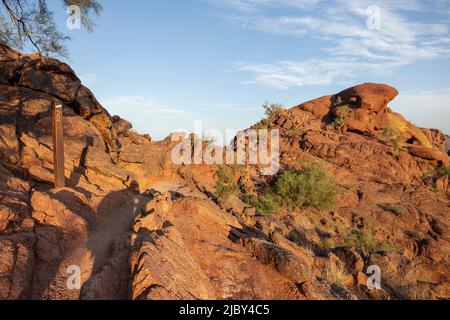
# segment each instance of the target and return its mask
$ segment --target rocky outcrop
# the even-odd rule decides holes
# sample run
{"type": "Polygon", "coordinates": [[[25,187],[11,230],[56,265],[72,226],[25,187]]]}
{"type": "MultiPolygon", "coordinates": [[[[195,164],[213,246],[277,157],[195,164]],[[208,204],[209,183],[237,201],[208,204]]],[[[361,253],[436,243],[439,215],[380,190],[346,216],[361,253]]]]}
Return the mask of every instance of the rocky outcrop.
{"type": "MultiPolygon", "coordinates": [[[[388,104],[399,93],[393,88],[380,84],[362,84],[337,94],[320,98],[287,110],[283,110],[271,117],[268,127],[279,129],[281,134],[281,168],[301,169],[303,163],[318,162],[323,164],[341,187],[339,206],[330,213],[307,210],[288,210],[276,216],[270,224],[265,221],[261,227],[268,232],[275,226],[281,230],[283,235],[304,248],[309,248],[315,253],[314,266],[326,271],[330,262],[321,262],[324,255],[333,260],[333,255],[346,266],[347,273],[353,277],[352,281],[344,280],[359,298],[380,299],[394,298],[413,299],[420,298],[416,293],[425,290],[427,299],[448,297],[448,278],[441,274],[448,268],[450,248],[446,237],[434,232],[433,221],[440,225],[449,225],[448,171],[449,158],[445,151],[445,135],[438,130],[418,128],[398,114],[390,110],[388,104]],[[372,254],[345,249],[347,233],[352,230],[360,230],[371,244],[379,242],[392,243],[390,259],[392,274],[383,292],[372,293],[364,284],[367,278],[364,274],[372,254]],[[400,277],[406,271],[410,274],[405,278],[400,277]]],[[[251,218],[253,224],[261,226],[261,219],[251,218]]],[[[255,183],[262,183],[255,178],[255,183]]]]}
{"type": "Polygon", "coordinates": [[[240,192],[223,199],[218,198],[216,189],[217,171],[216,165],[174,165],[170,154],[176,143],[169,139],[154,142],[149,136],[133,133],[131,123],[117,116],[111,116],[80,81],[69,66],[54,59],[42,59],[35,55],[23,55],[0,44],[0,299],[358,299],[438,299],[450,297],[448,275],[450,246],[449,199],[450,189],[444,166],[448,163],[444,135],[437,130],[418,128],[390,110],[387,104],[399,94],[394,88],[380,84],[364,84],[281,111],[267,121],[268,128],[279,128],[281,135],[281,169],[300,169],[304,161],[319,161],[329,170],[340,189],[340,198],[333,211],[295,208],[281,209],[278,215],[262,216],[243,196],[259,194],[274,177],[260,177],[258,166],[245,166],[236,178],[240,192]],[[53,190],[53,150],[51,134],[51,113],[54,103],[63,105],[66,189],[53,190]],[[367,268],[376,264],[383,270],[383,290],[374,291],[367,288],[367,268]],[[346,241],[349,231],[359,231],[361,244],[346,241]],[[70,276],[80,271],[79,287],[70,276]]]}

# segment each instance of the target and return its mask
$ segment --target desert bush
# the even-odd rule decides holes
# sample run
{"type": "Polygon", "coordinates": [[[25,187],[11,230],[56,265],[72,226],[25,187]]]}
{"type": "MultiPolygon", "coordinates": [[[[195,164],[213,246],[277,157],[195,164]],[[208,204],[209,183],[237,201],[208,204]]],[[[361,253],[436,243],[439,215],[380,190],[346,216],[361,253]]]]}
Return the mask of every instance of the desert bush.
{"type": "Polygon", "coordinates": [[[342,130],[342,129],[345,124],[345,119],[341,117],[335,117],[331,123],[330,123],[328,127],[333,130],[337,130],[338,131],[342,130]]]}
{"type": "Polygon", "coordinates": [[[387,145],[391,146],[396,150],[401,150],[402,146],[401,145],[402,136],[400,132],[395,128],[389,127],[391,128],[383,128],[381,131],[381,135],[382,139],[387,145]]]}
{"type": "Polygon", "coordinates": [[[423,181],[435,191],[435,192],[440,193],[445,193],[445,191],[439,189],[436,184],[438,179],[439,179],[446,176],[450,178],[450,165],[448,166],[442,166],[438,168],[435,168],[431,169],[423,175],[423,181]]]}
{"type": "Polygon", "coordinates": [[[239,191],[239,184],[238,177],[240,170],[239,166],[228,167],[224,165],[219,166],[216,172],[217,180],[215,184],[217,196],[221,199],[226,199],[230,195],[239,191]]]}
{"type": "Polygon", "coordinates": [[[341,286],[345,285],[350,275],[349,275],[343,262],[334,260],[329,260],[325,266],[324,273],[324,277],[330,282],[337,285],[341,285],[341,286]]]}
{"type": "Polygon", "coordinates": [[[243,196],[244,201],[256,208],[258,213],[265,214],[271,214],[277,212],[279,208],[314,207],[321,210],[332,209],[339,194],[338,187],[327,173],[319,164],[313,163],[306,164],[302,170],[288,170],[284,172],[259,196],[243,196]]]}
{"type": "Polygon", "coordinates": [[[314,207],[320,209],[329,209],[333,207],[339,194],[337,185],[334,184],[325,170],[318,164],[306,164],[302,170],[288,170],[282,173],[280,177],[276,181],[273,187],[273,193],[280,205],[288,207],[314,207]]]}
{"type": "Polygon", "coordinates": [[[253,128],[251,129],[258,130],[267,129],[269,125],[269,121],[267,119],[263,119],[257,123],[251,127],[253,128]]]}
{"type": "Polygon", "coordinates": [[[349,246],[359,248],[367,258],[373,253],[384,251],[387,252],[395,252],[395,247],[389,243],[382,241],[378,241],[374,239],[372,235],[365,232],[361,230],[351,230],[347,235],[345,239],[345,243],[349,246]]]}
{"type": "Polygon", "coordinates": [[[271,193],[266,193],[268,194],[258,195],[244,195],[243,198],[244,202],[245,202],[255,208],[257,213],[259,214],[268,215],[276,213],[279,210],[279,206],[276,200],[271,193]]]}
{"type": "Polygon", "coordinates": [[[279,114],[280,111],[284,109],[284,106],[280,104],[277,103],[265,102],[263,106],[265,113],[267,119],[272,119],[279,114]]]}
{"type": "Polygon", "coordinates": [[[392,148],[393,149],[389,150],[389,154],[393,157],[397,159],[399,159],[401,150],[402,151],[406,151],[402,145],[402,138],[403,138],[401,133],[398,129],[391,127],[387,128],[383,128],[381,131],[381,140],[388,146],[392,148]]]}
{"type": "Polygon", "coordinates": [[[252,128],[256,130],[267,129],[270,123],[284,108],[284,106],[280,104],[268,102],[265,102],[262,107],[263,107],[264,111],[266,117],[252,127],[252,128]]]}
{"type": "Polygon", "coordinates": [[[446,176],[450,177],[450,165],[448,166],[442,166],[437,169],[435,174],[437,178],[442,178],[440,177],[446,176]]]}
{"type": "Polygon", "coordinates": [[[287,132],[287,137],[290,138],[294,138],[299,137],[302,133],[302,131],[298,128],[295,127],[291,129],[287,132]]]}

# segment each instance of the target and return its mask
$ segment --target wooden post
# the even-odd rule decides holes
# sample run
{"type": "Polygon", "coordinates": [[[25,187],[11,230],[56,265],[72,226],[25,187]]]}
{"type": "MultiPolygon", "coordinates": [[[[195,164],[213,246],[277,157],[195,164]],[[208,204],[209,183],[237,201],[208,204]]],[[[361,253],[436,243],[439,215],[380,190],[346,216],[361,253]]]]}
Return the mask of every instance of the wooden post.
{"type": "Polygon", "coordinates": [[[62,105],[56,105],[55,103],[53,110],[52,132],[53,138],[53,146],[54,168],[54,185],[55,189],[65,188],[64,162],[64,152],[63,129],[63,110],[62,105]]]}

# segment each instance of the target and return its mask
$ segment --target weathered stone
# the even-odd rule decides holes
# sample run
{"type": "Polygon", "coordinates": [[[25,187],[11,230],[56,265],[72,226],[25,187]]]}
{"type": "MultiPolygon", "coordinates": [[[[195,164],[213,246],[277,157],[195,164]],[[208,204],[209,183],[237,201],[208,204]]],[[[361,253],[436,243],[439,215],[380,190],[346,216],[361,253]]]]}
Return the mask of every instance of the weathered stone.
{"type": "Polygon", "coordinates": [[[418,146],[411,146],[409,147],[409,151],[412,155],[428,160],[435,160],[441,162],[441,164],[448,165],[450,162],[448,155],[447,155],[441,151],[429,148],[418,146]]]}
{"type": "Polygon", "coordinates": [[[31,199],[31,205],[34,211],[32,217],[40,224],[60,228],[70,233],[83,237],[87,237],[88,231],[89,219],[93,219],[93,211],[86,199],[82,196],[73,192],[69,189],[61,189],[60,191],[51,193],[44,193],[37,191],[33,192],[31,199]]]}
{"type": "Polygon", "coordinates": [[[79,89],[81,85],[80,81],[69,66],[53,59],[48,59],[44,62],[39,60],[34,63],[33,67],[28,67],[23,70],[21,74],[19,85],[25,87],[38,91],[41,91],[57,97],[65,103],[71,103],[75,101],[79,89]]]}
{"type": "Polygon", "coordinates": [[[248,238],[243,240],[244,247],[248,249],[256,258],[264,264],[273,266],[280,273],[296,283],[300,284],[311,279],[312,275],[308,266],[301,258],[286,250],[274,244],[272,244],[266,241],[253,238],[248,238]]]}

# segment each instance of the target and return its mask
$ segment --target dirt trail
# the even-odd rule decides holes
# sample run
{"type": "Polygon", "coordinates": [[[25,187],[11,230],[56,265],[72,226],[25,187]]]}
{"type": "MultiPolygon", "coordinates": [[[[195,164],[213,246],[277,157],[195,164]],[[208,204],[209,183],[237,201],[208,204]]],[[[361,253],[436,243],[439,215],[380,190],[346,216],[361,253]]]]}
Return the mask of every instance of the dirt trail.
{"type": "MultiPolygon", "coordinates": [[[[74,239],[64,245],[64,251],[55,275],[48,285],[38,284],[45,287],[34,299],[58,299],[67,300],[90,299],[129,299],[128,284],[129,273],[128,266],[130,233],[136,216],[140,214],[141,207],[148,202],[150,198],[126,192],[112,192],[103,197],[98,206],[96,216],[90,221],[88,237],[86,240],[74,239]],[[81,289],[68,289],[68,280],[70,276],[67,269],[71,266],[79,266],[81,274],[81,289]]],[[[183,186],[177,181],[162,179],[154,182],[151,188],[161,192],[177,191],[183,186]]]]}
{"type": "Polygon", "coordinates": [[[139,213],[141,208],[149,199],[139,195],[133,195],[128,192],[114,192],[105,196],[101,201],[96,214],[89,226],[88,238],[84,240],[76,239],[64,245],[63,255],[55,276],[43,291],[41,297],[35,295],[34,299],[55,299],[72,300],[97,298],[98,299],[128,299],[128,294],[127,290],[128,268],[129,238],[131,229],[135,218],[139,213]],[[71,266],[79,266],[81,274],[81,289],[68,289],[68,280],[70,276],[67,269],[71,266]]]}

